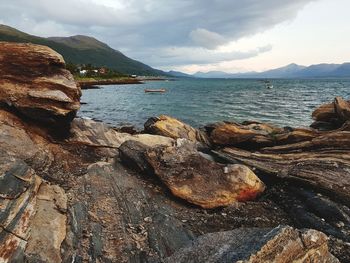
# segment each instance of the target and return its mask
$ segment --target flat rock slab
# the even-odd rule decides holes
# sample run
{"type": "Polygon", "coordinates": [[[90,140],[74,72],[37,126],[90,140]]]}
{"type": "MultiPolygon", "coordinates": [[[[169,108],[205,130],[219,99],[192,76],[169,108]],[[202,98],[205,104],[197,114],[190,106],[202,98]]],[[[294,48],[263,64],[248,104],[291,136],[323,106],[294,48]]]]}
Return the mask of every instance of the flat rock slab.
{"type": "Polygon", "coordinates": [[[200,263],[204,262],[209,263],[250,263],[273,262],[285,263],[296,262],[314,262],[335,263],[340,262],[328,251],[327,238],[323,233],[313,230],[308,230],[300,231],[287,226],[283,227],[278,227],[274,229],[267,228],[263,229],[256,228],[246,229],[242,228],[231,231],[225,232],[212,233],[201,236],[189,246],[181,249],[164,261],[167,263],[200,263]]]}
{"type": "Polygon", "coordinates": [[[187,140],[178,140],[177,146],[163,147],[149,149],[146,154],[147,161],[153,169],[154,173],[161,179],[174,195],[194,204],[198,205],[204,208],[214,208],[229,205],[236,202],[254,199],[258,195],[264,191],[265,187],[258,177],[247,167],[242,165],[223,165],[207,159],[196,150],[196,145],[187,140]]]}

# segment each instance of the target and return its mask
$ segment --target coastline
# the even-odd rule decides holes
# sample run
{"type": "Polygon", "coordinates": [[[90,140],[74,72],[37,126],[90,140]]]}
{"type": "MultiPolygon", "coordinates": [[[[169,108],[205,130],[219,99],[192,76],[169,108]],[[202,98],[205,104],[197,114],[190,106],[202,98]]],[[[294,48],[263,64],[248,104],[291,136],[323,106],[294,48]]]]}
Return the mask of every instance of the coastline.
{"type": "Polygon", "coordinates": [[[82,89],[86,89],[97,88],[94,86],[101,85],[117,85],[136,84],[142,84],[144,83],[140,80],[133,78],[125,78],[121,79],[108,79],[98,80],[94,79],[90,80],[76,80],[77,86],[78,84],[81,88],[82,89]]]}
{"type": "Polygon", "coordinates": [[[188,263],[193,257],[198,262],[206,262],[214,257],[216,263],[241,262],[251,258],[258,262],[274,262],[289,263],[288,259],[299,261],[339,263],[338,257],[343,262],[349,262],[350,236],[349,202],[350,138],[350,102],[339,97],[328,103],[320,105],[313,113],[314,128],[280,128],[266,123],[252,122],[237,123],[221,122],[205,126],[203,130],[197,129],[177,119],[164,115],[148,118],[141,134],[135,134],[132,129],[117,130],[103,123],[75,117],[80,105],[81,91],[65,68],[60,56],[44,46],[0,43],[0,51],[15,54],[10,60],[0,56],[0,68],[4,73],[0,81],[0,134],[0,203],[4,209],[0,209],[3,231],[0,236],[0,262],[168,262],[188,263]],[[28,60],[28,54],[35,55],[35,65],[28,67],[32,60],[28,60]],[[28,69],[26,77],[18,73],[28,69]],[[20,67],[8,67],[10,62],[20,67]]]}

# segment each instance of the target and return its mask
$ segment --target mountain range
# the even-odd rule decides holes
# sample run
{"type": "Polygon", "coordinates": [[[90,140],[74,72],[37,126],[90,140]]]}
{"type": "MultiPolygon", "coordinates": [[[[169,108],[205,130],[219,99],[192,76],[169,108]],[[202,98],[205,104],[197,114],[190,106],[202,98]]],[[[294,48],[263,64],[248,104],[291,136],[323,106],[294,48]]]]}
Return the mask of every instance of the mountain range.
{"type": "Polygon", "coordinates": [[[320,64],[308,66],[309,67],[298,65],[293,63],[288,65],[284,67],[274,69],[262,72],[233,73],[229,73],[218,71],[202,72],[198,72],[192,75],[192,77],[203,78],[350,78],[350,63],[336,64],[320,64]]]}
{"type": "Polygon", "coordinates": [[[119,51],[113,49],[106,44],[92,37],[80,35],[69,37],[52,37],[46,38],[30,35],[8,26],[0,24],[0,41],[27,43],[33,43],[47,46],[51,48],[62,55],[67,63],[80,64],[91,64],[98,67],[102,67],[104,66],[125,74],[148,75],[154,76],[163,75],[167,75],[163,71],[157,70],[149,66],[126,56],[119,51]]]}

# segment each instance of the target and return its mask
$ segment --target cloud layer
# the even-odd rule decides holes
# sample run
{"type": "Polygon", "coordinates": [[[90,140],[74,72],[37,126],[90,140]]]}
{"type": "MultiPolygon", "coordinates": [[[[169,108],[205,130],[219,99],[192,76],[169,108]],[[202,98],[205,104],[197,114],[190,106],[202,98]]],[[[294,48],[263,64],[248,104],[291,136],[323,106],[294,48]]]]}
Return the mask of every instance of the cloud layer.
{"type": "Polygon", "coordinates": [[[13,0],[0,2],[1,20],[5,23],[30,33],[45,36],[57,36],[79,34],[85,34],[94,36],[133,57],[155,66],[164,66],[212,63],[239,59],[256,56],[271,49],[271,47],[257,47],[253,50],[234,50],[227,52],[218,52],[217,48],[232,41],[261,32],[289,19],[293,19],[301,8],[313,0],[295,0],[291,1],[271,0],[181,0],[73,0],[13,0]]]}

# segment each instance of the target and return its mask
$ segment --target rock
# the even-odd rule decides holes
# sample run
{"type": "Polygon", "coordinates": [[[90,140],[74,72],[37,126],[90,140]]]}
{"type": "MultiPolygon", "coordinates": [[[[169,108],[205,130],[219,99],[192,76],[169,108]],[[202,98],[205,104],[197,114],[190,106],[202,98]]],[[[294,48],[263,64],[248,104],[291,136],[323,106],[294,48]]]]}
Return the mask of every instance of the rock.
{"type": "Polygon", "coordinates": [[[0,42],[0,73],[1,77],[0,82],[0,102],[14,108],[29,118],[45,123],[59,127],[63,125],[68,125],[75,115],[80,106],[79,100],[81,95],[81,90],[76,85],[73,76],[65,68],[65,64],[61,55],[47,47],[37,45],[0,42]]]}
{"type": "Polygon", "coordinates": [[[117,148],[124,142],[131,139],[133,137],[127,133],[120,133],[116,131],[108,125],[101,122],[98,122],[88,119],[75,118],[72,123],[70,131],[71,135],[67,140],[68,143],[85,145],[95,147],[102,147],[117,148]]]}
{"type": "Polygon", "coordinates": [[[264,185],[256,175],[251,170],[244,166],[240,165],[231,165],[227,166],[209,160],[204,157],[195,149],[195,145],[186,140],[178,140],[177,146],[168,146],[150,149],[147,151],[146,156],[147,161],[153,169],[155,174],[164,182],[174,195],[194,204],[198,205],[204,208],[214,208],[228,205],[240,201],[251,200],[264,191],[264,185]]]}
{"type": "Polygon", "coordinates": [[[350,120],[350,101],[346,101],[340,97],[336,97],[333,102],[322,105],[315,110],[312,114],[313,119],[316,121],[313,125],[315,127],[320,123],[324,124],[321,126],[322,130],[325,126],[327,130],[332,130],[337,129],[342,126],[345,122],[350,120]],[[328,127],[331,126],[331,128],[328,127]]]}
{"type": "Polygon", "coordinates": [[[58,186],[53,186],[46,184],[42,184],[37,195],[36,213],[31,222],[31,233],[25,252],[26,259],[30,262],[61,262],[61,245],[66,236],[66,225],[67,217],[65,213],[67,209],[67,198],[63,189],[58,186]]]}
{"type": "Polygon", "coordinates": [[[146,134],[140,134],[138,135],[134,135],[131,140],[139,142],[149,147],[166,146],[170,146],[174,144],[175,142],[176,141],[171,138],[163,136],[146,134]]]}
{"type": "Polygon", "coordinates": [[[146,159],[145,155],[146,151],[154,147],[161,146],[170,146],[174,143],[173,139],[167,137],[152,135],[142,134],[136,136],[131,140],[124,142],[119,148],[119,156],[124,165],[134,170],[148,174],[153,174],[153,168],[149,164],[146,159]]]}
{"type": "Polygon", "coordinates": [[[340,97],[336,97],[334,101],[335,113],[336,113],[339,120],[343,123],[347,121],[350,121],[350,102],[348,101],[346,101],[340,97]]]}
{"type": "Polygon", "coordinates": [[[36,195],[42,180],[34,174],[36,173],[24,162],[11,156],[6,152],[0,149],[0,262],[12,262],[17,260],[21,261],[23,257],[23,253],[26,246],[30,231],[30,225],[31,219],[35,213],[36,199],[36,195]]]}
{"type": "Polygon", "coordinates": [[[30,262],[60,262],[60,246],[66,234],[66,219],[65,212],[67,209],[67,200],[63,190],[57,186],[50,186],[37,176],[33,170],[24,162],[11,156],[0,149],[0,239],[0,262],[6,262],[23,261],[30,262]]]}
{"type": "Polygon", "coordinates": [[[142,134],[132,135],[128,133],[122,133],[117,131],[106,124],[101,122],[97,122],[92,120],[86,119],[77,118],[72,121],[70,132],[72,136],[66,141],[74,144],[82,144],[95,147],[105,147],[118,148],[126,141],[131,140],[138,141],[150,146],[163,145],[169,145],[173,140],[169,137],[146,134],[142,134]]]}
{"type": "Polygon", "coordinates": [[[347,190],[350,189],[350,158],[349,154],[350,148],[350,132],[344,131],[337,131],[317,137],[310,141],[280,146],[263,148],[260,152],[251,152],[242,150],[235,148],[226,148],[216,152],[221,157],[233,163],[237,163],[237,161],[264,173],[284,178],[298,180],[304,184],[308,185],[327,192],[346,200],[350,201],[350,192],[347,190]]]}
{"type": "Polygon", "coordinates": [[[187,139],[193,142],[197,142],[201,143],[205,145],[210,145],[209,141],[205,133],[199,130],[195,129],[189,125],[182,122],[174,118],[164,115],[158,116],[160,117],[151,118],[144,124],[145,130],[146,134],[147,133],[164,136],[176,139],[182,138],[187,139]]]}
{"type": "Polygon", "coordinates": [[[225,123],[217,124],[210,133],[210,138],[213,143],[218,146],[234,146],[247,149],[254,148],[258,148],[297,142],[309,140],[319,135],[317,131],[310,129],[304,129],[300,128],[296,129],[288,128],[280,128],[267,124],[255,122],[246,122],[242,124],[232,123],[225,123]]]}
{"type": "Polygon", "coordinates": [[[232,231],[207,234],[199,237],[189,246],[181,249],[165,260],[166,263],[176,262],[179,263],[198,263],[202,262],[213,263],[223,263],[244,262],[249,263],[272,262],[288,263],[291,262],[316,262],[333,263],[340,262],[329,251],[327,243],[327,237],[321,232],[313,230],[306,230],[300,231],[287,226],[283,226],[272,229],[266,228],[236,229],[232,231]]]}

